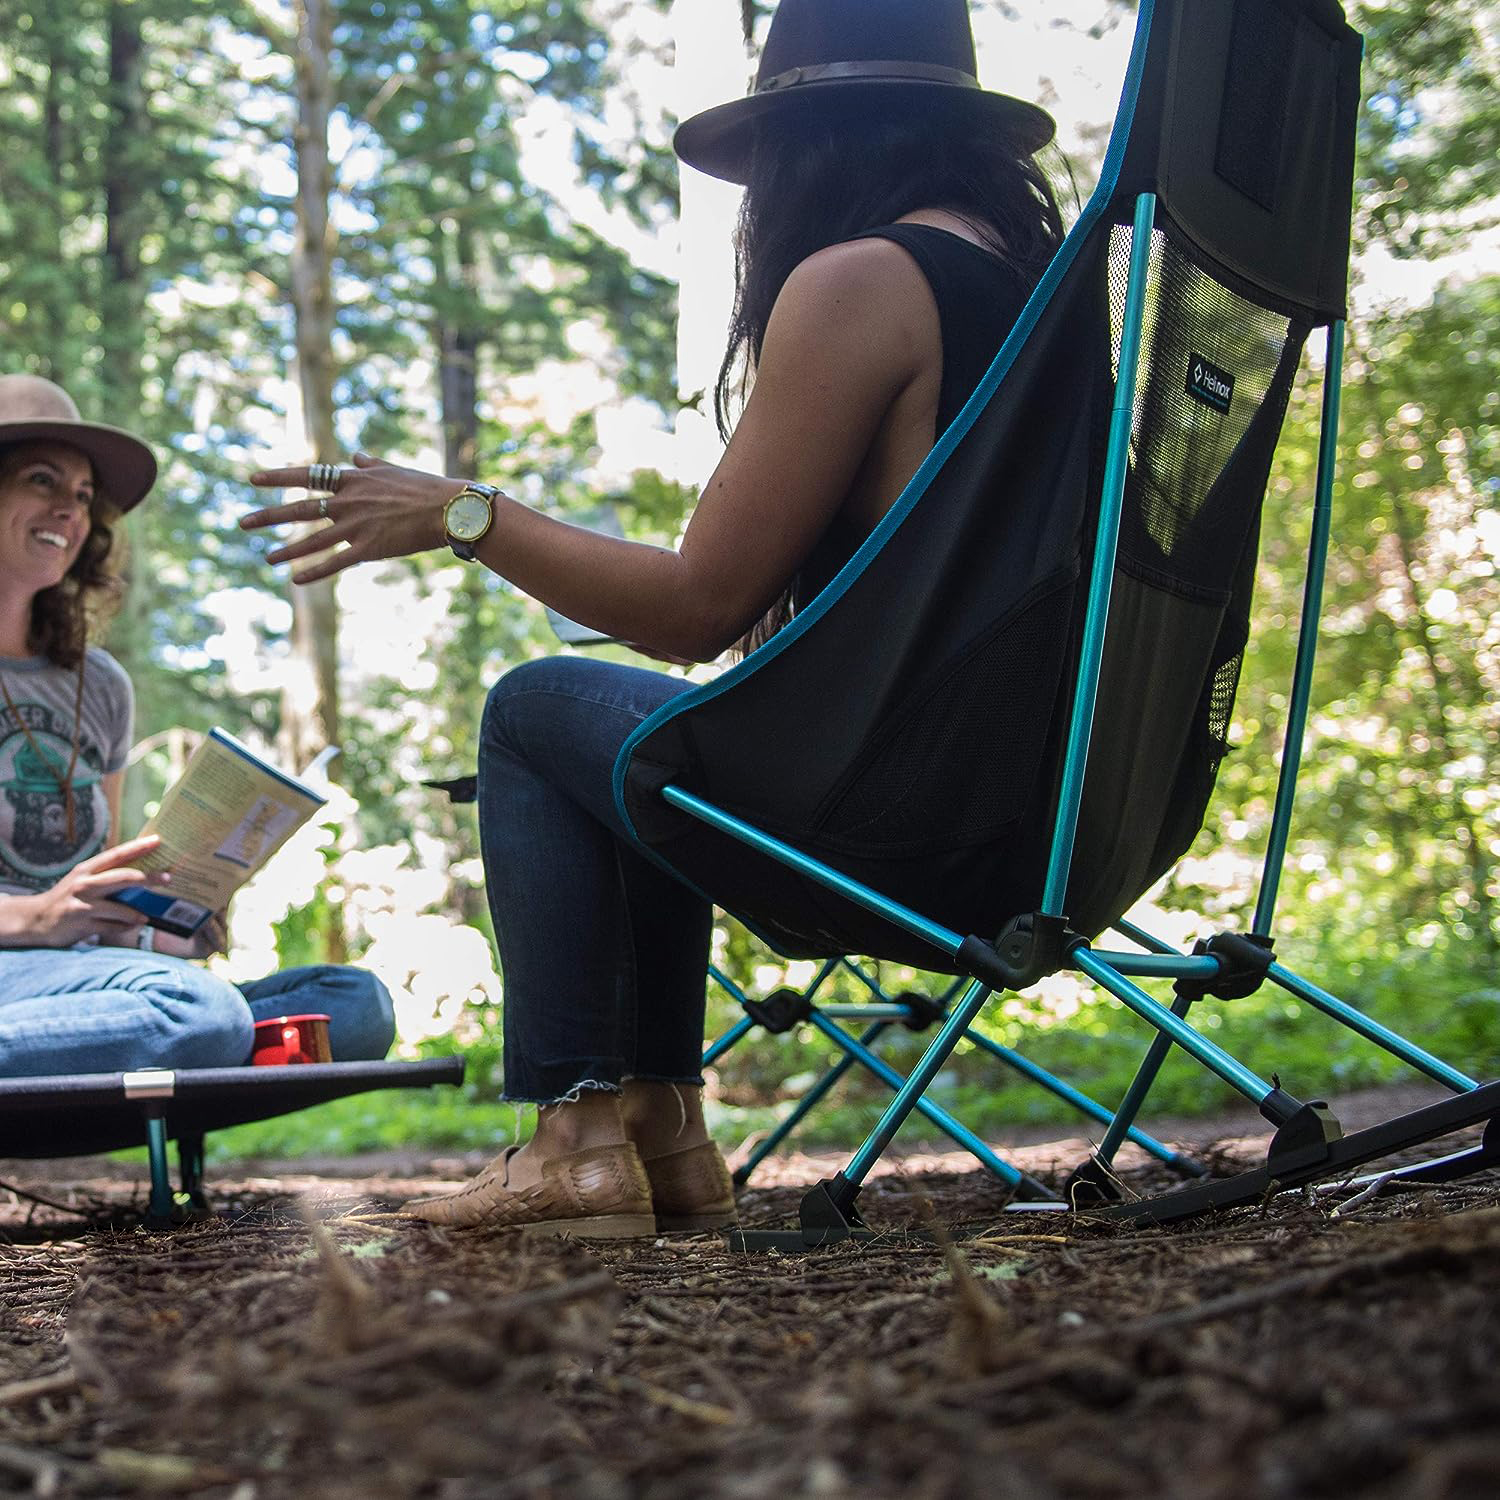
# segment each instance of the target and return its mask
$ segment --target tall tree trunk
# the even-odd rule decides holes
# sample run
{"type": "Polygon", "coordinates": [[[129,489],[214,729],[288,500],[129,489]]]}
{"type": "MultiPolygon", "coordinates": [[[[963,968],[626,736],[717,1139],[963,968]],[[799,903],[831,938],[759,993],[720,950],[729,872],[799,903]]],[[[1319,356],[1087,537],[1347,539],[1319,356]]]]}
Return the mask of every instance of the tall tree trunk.
{"type": "MultiPolygon", "coordinates": [[[[296,354],[307,449],[314,460],[333,464],[339,460],[334,423],[332,240],[329,215],[331,189],[328,132],[333,105],[331,66],[334,0],[297,0],[295,69],[297,116],[294,136],[297,172],[296,235],[291,264],[296,354]]],[[[326,746],[337,743],[339,734],[338,657],[338,619],[334,580],[304,586],[289,585],[293,610],[292,663],[283,697],[283,750],[292,767],[300,769],[326,746]]],[[[330,961],[341,961],[346,955],[342,921],[331,921],[324,935],[330,961]]]]}
{"type": "MultiPolygon", "coordinates": [[[[59,267],[65,264],[62,230],[65,186],[66,138],[63,119],[62,78],[67,65],[57,17],[46,19],[47,78],[43,102],[43,137],[46,161],[52,190],[45,205],[38,208],[44,222],[43,234],[46,252],[52,256],[51,264],[59,267]]],[[[65,317],[50,299],[43,303],[44,310],[42,359],[37,372],[49,378],[65,382],[69,373],[61,368],[67,346],[65,317]]]]}
{"type": "MultiPolygon", "coordinates": [[[[312,459],[331,464],[338,460],[333,408],[334,369],[332,343],[334,321],[329,214],[331,184],[327,132],[333,103],[330,67],[333,0],[297,0],[296,75],[297,121],[294,135],[297,167],[296,234],[291,265],[297,367],[307,448],[312,459]]],[[[292,586],[294,671],[283,700],[283,727],[286,754],[298,768],[338,738],[339,721],[337,673],[337,608],[332,580],[309,586],[292,586]]]]}
{"type": "Polygon", "coordinates": [[[442,280],[439,301],[441,307],[436,334],[439,356],[439,377],[445,474],[478,478],[474,471],[477,448],[477,366],[480,341],[478,297],[478,273],[472,233],[461,216],[440,228],[434,263],[442,280]]]}
{"type": "MultiPolygon", "coordinates": [[[[462,478],[487,477],[477,472],[478,409],[477,368],[480,343],[477,260],[474,239],[463,214],[440,225],[433,247],[435,269],[440,281],[435,300],[440,310],[434,334],[439,356],[439,386],[445,474],[462,478]]],[[[445,696],[456,739],[460,737],[459,727],[478,725],[486,686],[482,679],[483,651],[476,657],[462,627],[442,665],[450,686],[445,696]]],[[[462,580],[452,606],[462,622],[480,619],[487,584],[484,569],[471,565],[462,580]]],[[[487,906],[483,888],[460,883],[452,893],[465,923],[479,923],[487,906]]]]}
{"type": "Polygon", "coordinates": [[[104,276],[100,299],[103,401],[102,417],[127,426],[139,421],[142,398],[142,366],[146,293],[139,250],[149,216],[147,196],[152,189],[142,169],[148,119],[141,78],[142,59],[141,6],[114,0],[108,12],[109,64],[108,126],[103,139],[103,188],[105,212],[104,276]]]}
{"type": "MultiPolygon", "coordinates": [[[[101,138],[104,239],[98,294],[101,353],[99,402],[93,415],[135,431],[141,429],[147,292],[140,248],[150,214],[148,195],[153,191],[147,168],[148,124],[142,77],[141,6],[115,0],[108,6],[108,84],[106,124],[101,138]]],[[[145,583],[153,510],[131,517],[125,553],[127,586],[120,613],[112,623],[108,639],[112,651],[144,692],[149,693],[151,599],[145,583]]]]}

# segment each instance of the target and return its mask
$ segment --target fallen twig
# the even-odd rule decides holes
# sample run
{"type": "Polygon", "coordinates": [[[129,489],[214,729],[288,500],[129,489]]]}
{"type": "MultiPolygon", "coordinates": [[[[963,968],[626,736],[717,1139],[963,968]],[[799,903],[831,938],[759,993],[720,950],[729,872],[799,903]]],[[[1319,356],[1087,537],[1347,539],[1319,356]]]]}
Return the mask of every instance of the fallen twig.
{"type": "Polygon", "coordinates": [[[0,1407],[21,1404],[41,1396],[55,1394],[75,1388],[79,1384],[77,1373],[70,1368],[52,1374],[14,1382],[0,1387],[0,1407]]]}
{"type": "Polygon", "coordinates": [[[1393,1171],[1382,1174],[1356,1195],[1335,1207],[1330,1214],[1330,1218],[1335,1219],[1347,1217],[1374,1200],[1395,1177],[1397,1173],[1393,1171]]]}
{"type": "Polygon", "coordinates": [[[634,1393],[656,1404],[697,1420],[722,1426],[735,1424],[741,1420],[738,1414],[726,1408],[686,1397],[636,1376],[604,1376],[601,1382],[611,1394],[634,1393]]]}

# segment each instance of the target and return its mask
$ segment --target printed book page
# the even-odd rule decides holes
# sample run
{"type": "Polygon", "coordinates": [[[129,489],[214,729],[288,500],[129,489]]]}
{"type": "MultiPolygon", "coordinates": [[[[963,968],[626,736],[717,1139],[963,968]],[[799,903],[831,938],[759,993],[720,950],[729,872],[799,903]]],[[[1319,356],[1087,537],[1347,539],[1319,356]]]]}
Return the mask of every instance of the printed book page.
{"type": "Polygon", "coordinates": [[[276,769],[226,731],[216,727],[209,732],[141,832],[159,834],[162,844],[139,864],[149,872],[168,871],[172,877],[170,888],[130,887],[113,898],[145,914],[150,925],[184,936],[196,931],[211,914],[225,907],[231,895],[325,804],[326,799],[308,785],[276,769]]]}

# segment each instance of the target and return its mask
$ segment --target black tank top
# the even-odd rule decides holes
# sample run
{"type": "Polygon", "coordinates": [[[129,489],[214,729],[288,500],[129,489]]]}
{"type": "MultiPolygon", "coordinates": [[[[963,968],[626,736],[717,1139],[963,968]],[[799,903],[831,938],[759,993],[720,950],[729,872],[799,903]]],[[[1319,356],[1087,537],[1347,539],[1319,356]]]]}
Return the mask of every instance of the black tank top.
{"type": "MultiPolygon", "coordinates": [[[[940,322],[943,366],[934,440],[950,425],[988,369],[1034,288],[1033,279],[968,239],[932,225],[892,224],[865,232],[853,238],[884,238],[899,244],[913,257],[932,289],[940,322]]],[[[869,532],[851,521],[840,511],[819,540],[794,581],[792,591],[793,609],[801,608],[832,579],[869,532]]]]}

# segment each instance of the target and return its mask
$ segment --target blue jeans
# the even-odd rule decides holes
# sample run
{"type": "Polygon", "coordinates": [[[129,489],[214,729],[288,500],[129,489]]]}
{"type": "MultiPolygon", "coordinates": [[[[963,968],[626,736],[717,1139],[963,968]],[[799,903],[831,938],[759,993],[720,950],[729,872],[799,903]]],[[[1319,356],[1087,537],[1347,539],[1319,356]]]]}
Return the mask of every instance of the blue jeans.
{"type": "Polygon", "coordinates": [[[238,987],[190,962],[158,954],[104,946],[85,948],[0,950],[0,1076],[8,1078],[137,1070],[148,1067],[185,1068],[237,1066],[249,1061],[253,1021],[286,1014],[325,1013],[331,1017],[330,1040],[335,1060],[383,1058],[395,1035],[390,994],[375,976],[346,966],[312,966],[288,970],[238,987]]]}
{"type": "Polygon", "coordinates": [[[504,1082],[508,1099],[549,1102],[588,1086],[615,1089],[628,1078],[700,1084],[711,904],[650,861],[628,835],[613,805],[612,767],[624,739],[656,708],[692,685],[664,674],[581,657],[558,657],[527,663],[509,672],[491,691],[483,716],[478,773],[480,833],[487,889],[504,979],[504,1082]]]}

